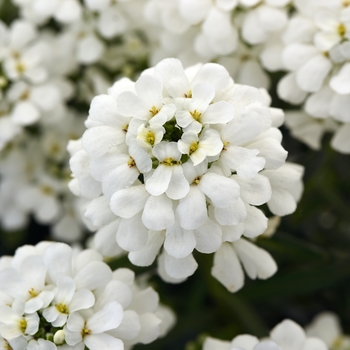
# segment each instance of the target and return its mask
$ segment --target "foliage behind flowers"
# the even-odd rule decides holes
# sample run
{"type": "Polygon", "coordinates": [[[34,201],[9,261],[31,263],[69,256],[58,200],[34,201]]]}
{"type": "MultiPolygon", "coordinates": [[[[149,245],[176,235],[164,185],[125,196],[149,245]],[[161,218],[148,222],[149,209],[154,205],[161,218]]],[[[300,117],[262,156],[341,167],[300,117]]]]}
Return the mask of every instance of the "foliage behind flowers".
{"type": "MultiPolygon", "coordinates": [[[[17,349],[128,348],[142,342],[134,348],[167,349],[200,349],[214,343],[215,349],[309,349],[304,331],[294,321],[305,327],[321,310],[335,311],[349,333],[349,183],[349,70],[349,0],[121,0],[0,0],[0,197],[1,253],[15,256],[1,258],[1,284],[0,347],[17,349]],[[163,307],[157,308],[158,300],[149,283],[158,291],[162,300],[177,312],[177,325],[167,337],[153,342],[158,336],[166,334],[173,323],[173,314],[163,307]],[[284,319],[292,319],[276,329],[292,343],[281,343],[279,337],[263,338],[284,319]],[[60,240],[93,249],[83,250],[39,240],[60,240]],[[251,278],[267,281],[244,281],[244,271],[251,278]],[[136,272],[139,288],[133,282],[133,274],[127,267],[136,272]],[[285,111],[288,130],[284,128],[282,107],[285,111]],[[100,317],[107,319],[103,326],[96,321],[100,317]]],[[[321,339],[330,350],[348,350],[349,344],[334,314],[318,317],[305,333],[321,339]]]]}

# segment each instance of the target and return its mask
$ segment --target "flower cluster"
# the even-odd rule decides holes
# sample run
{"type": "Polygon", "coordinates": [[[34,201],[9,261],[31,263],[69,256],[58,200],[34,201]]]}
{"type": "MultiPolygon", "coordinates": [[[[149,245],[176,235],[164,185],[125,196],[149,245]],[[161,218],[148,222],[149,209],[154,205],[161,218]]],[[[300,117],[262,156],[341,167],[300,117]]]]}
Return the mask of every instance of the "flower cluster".
{"type": "Polygon", "coordinates": [[[94,250],[76,251],[62,243],[42,242],[35,246],[24,246],[18,249],[13,257],[1,257],[0,265],[0,343],[3,347],[16,350],[29,349],[35,350],[50,349],[83,349],[86,345],[90,350],[111,349],[128,349],[137,343],[149,343],[165,333],[174,322],[174,316],[170,310],[159,304],[158,294],[151,287],[140,289],[134,281],[134,272],[123,268],[113,271],[102,260],[102,256],[94,250]]]}
{"type": "Polygon", "coordinates": [[[278,93],[281,98],[293,104],[302,104],[305,100],[304,111],[293,112],[287,120],[293,134],[313,148],[319,149],[321,137],[325,131],[331,131],[335,133],[331,143],[332,147],[342,153],[350,153],[349,137],[350,133],[350,116],[349,112],[350,104],[350,16],[350,2],[341,0],[334,0],[318,2],[310,1],[295,1],[297,10],[289,22],[285,31],[282,36],[284,48],[282,54],[282,61],[289,73],[279,81],[278,93]]]}
{"type": "Polygon", "coordinates": [[[251,87],[234,84],[225,68],[217,64],[196,65],[185,70],[178,59],[165,59],[151,69],[145,71],[135,83],[127,79],[118,80],[109,90],[109,94],[96,96],[91,104],[86,130],[81,140],[70,145],[72,156],[70,163],[74,178],[69,186],[74,193],[90,200],[85,215],[99,230],[95,239],[108,250],[116,236],[117,245],[129,252],[130,262],[144,267],[152,264],[162,246],[164,250],[159,259],[159,270],[164,279],[179,282],[192,274],[198,266],[192,255],[194,248],[202,253],[215,253],[213,273],[231,292],[237,290],[244,284],[239,259],[251,278],[267,278],[275,272],[276,266],[269,254],[240,236],[255,238],[266,230],[268,220],[263,211],[256,207],[266,204],[271,212],[280,216],[293,213],[301,191],[302,167],[285,162],[287,153],[281,145],[281,133],[277,128],[283,121],[283,111],[268,107],[269,101],[266,92],[251,87]],[[100,243],[103,236],[106,243],[100,243]]]}
{"type": "MultiPolygon", "coordinates": [[[[0,222],[2,227],[9,231],[21,229],[27,227],[31,214],[39,224],[51,225],[51,232],[54,238],[70,242],[80,239],[86,228],[85,221],[80,212],[82,203],[70,193],[67,185],[70,173],[68,163],[69,157],[66,147],[68,140],[81,137],[83,130],[83,119],[80,111],[87,108],[93,96],[106,91],[111,82],[101,69],[92,64],[108,56],[114,62],[112,66],[106,63],[102,65],[116,74],[127,62],[143,60],[145,55],[141,41],[132,31],[131,24],[124,28],[126,33],[119,31],[113,34],[113,38],[122,37],[121,41],[109,50],[96,33],[97,23],[92,13],[100,2],[86,1],[86,8],[77,1],[23,1],[19,0],[14,3],[21,8],[21,17],[8,25],[0,21],[0,169],[0,222]],[[45,25],[51,17],[61,23],[61,30],[55,31],[45,25]]],[[[137,15],[125,7],[134,5],[131,0],[130,4],[120,5],[104,4],[127,13],[122,17],[129,20],[129,14],[137,15]]],[[[133,65],[129,62],[129,71],[133,72],[133,65]]],[[[110,14],[115,11],[100,8],[110,14]]]]}
{"type": "Polygon", "coordinates": [[[263,68],[273,71],[279,70],[283,67],[280,57],[282,47],[278,36],[288,23],[289,0],[230,0],[226,1],[216,0],[195,1],[191,0],[148,0],[144,10],[145,17],[150,26],[157,26],[162,29],[157,31],[147,29],[149,40],[155,48],[150,52],[150,58],[152,65],[166,57],[177,57],[187,66],[200,62],[216,61],[225,66],[233,77],[238,83],[267,88],[271,82],[263,68]]]}
{"type": "Polygon", "coordinates": [[[237,335],[231,342],[218,340],[213,338],[207,338],[203,346],[203,350],[280,350],[308,350],[306,349],[328,350],[327,345],[319,337],[308,337],[302,327],[293,321],[288,319],[286,319],[277,325],[272,329],[268,338],[261,340],[252,335],[237,335]]]}

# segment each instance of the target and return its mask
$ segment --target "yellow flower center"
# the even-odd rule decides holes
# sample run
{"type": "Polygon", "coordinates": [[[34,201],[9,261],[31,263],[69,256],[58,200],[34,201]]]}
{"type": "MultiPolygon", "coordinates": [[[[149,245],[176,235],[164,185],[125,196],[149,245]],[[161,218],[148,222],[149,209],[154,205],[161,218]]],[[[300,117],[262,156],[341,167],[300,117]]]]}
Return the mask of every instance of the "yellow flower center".
{"type": "Polygon", "coordinates": [[[50,186],[46,185],[42,185],[40,188],[43,193],[47,195],[51,195],[53,194],[53,190],[50,186]]]}
{"type": "Polygon", "coordinates": [[[36,296],[40,293],[35,292],[34,288],[30,288],[32,289],[28,290],[28,292],[31,298],[37,297],[36,296]]]}
{"type": "Polygon", "coordinates": [[[190,112],[191,116],[197,121],[199,121],[200,117],[201,117],[202,113],[198,112],[195,110],[192,112],[190,112]]]}
{"type": "Polygon", "coordinates": [[[185,98],[192,98],[192,90],[189,90],[187,94],[186,92],[184,95],[185,98]]]}
{"type": "Polygon", "coordinates": [[[19,324],[20,326],[21,331],[24,333],[25,333],[27,327],[27,323],[25,319],[22,319],[19,324]]]}
{"type": "Polygon", "coordinates": [[[160,110],[155,107],[156,106],[151,106],[153,107],[148,111],[152,114],[152,117],[156,115],[159,111],[160,110]]]}
{"type": "Polygon", "coordinates": [[[92,333],[90,329],[86,328],[86,323],[85,323],[83,328],[81,332],[81,334],[83,337],[87,335],[90,335],[92,333]]]}
{"type": "Polygon", "coordinates": [[[58,311],[63,314],[69,314],[69,310],[67,305],[60,303],[61,304],[56,304],[55,306],[58,311]]]}
{"type": "Polygon", "coordinates": [[[17,72],[21,74],[24,73],[25,69],[26,69],[25,65],[21,62],[17,62],[15,67],[16,67],[17,72]]]}
{"type": "Polygon", "coordinates": [[[343,0],[343,6],[345,7],[350,6],[350,0],[343,0]]]}
{"type": "Polygon", "coordinates": [[[135,160],[131,157],[130,158],[128,162],[129,169],[130,168],[131,168],[135,166],[136,166],[135,160]]]}
{"type": "Polygon", "coordinates": [[[342,23],[340,24],[339,24],[338,28],[338,32],[341,37],[344,37],[346,32],[346,28],[344,24],[342,23]]]}
{"type": "Polygon", "coordinates": [[[147,135],[147,139],[146,137],[147,143],[148,143],[153,146],[155,142],[155,136],[153,132],[151,131],[149,131],[147,135]]]}
{"type": "Polygon", "coordinates": [[[189,155],[193,154],[198,148],[199,143],[197,142],[193,142],[190,147],[189,150],[189,155]]]}
{"type": "Polygon", "coordinates": [[[200,181],[201,177],[198,177],[194,179],[193,184],[198,185],[200,181]]]}
{"type": "Polygon", "coordinates": [[[173,158],[171,157],[167,158],[164,158],[163,162],[161,162],[161,164],[167,166],[171,166],[180,164],[180,162],[178,161],[173,160],[173,158]]]}

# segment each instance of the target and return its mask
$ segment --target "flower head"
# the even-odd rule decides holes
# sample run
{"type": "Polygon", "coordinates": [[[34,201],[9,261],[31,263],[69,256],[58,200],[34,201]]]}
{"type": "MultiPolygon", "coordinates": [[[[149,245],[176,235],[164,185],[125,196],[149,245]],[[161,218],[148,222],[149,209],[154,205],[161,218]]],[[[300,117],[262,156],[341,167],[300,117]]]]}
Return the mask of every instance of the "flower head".
{"type": "MultiPolygon", "coordinates": [[[[197,266],[192,254],[194,249],[206,253],[216,252],[225,241],[238,241],[242,235],[252,238],[264,232],[267,226],[267,217],[257,206],[268,203],[272,212],[278,210],[278,215],[284,215],[295,210],[295,199],[290,193],[294,183],[300,182],[301,170],[286,176],[290,182],[275,180],[283,167],[287,153],[281,146],[281,134],[274,126],[280,123],[279,113],[267,106],[265,95],[255,88],[235,84],[224,67],[211,63],[191,67],[185,70],[178,59],[165,59],[151,69],[145,71],[135,83],[121,79],[109,89],[109,94],[95,97],[92,102],[87,124],[88,128],[82,138],[82,148],[73,154],[70,162],[80,194],[92,192],[84,180],[88,177],[103,190],[90,197],[85,216],[105,233],[110,229],[120,247],[130,252],[129,257],[133,263],[143,266],[151,264],[164,243],[165,254],[159,263],[164,265],[163,275],[168,280],[181,280],[192,274],[197,266]],[[288,198],[290,205],[284,205],[280,198],[288,198]],[[281,206],[274,205],[276,199],[281,206]]],[[[274,272],[276,268],[268,269],[269,273],[251,274],[266,277],[274,272]]]]}

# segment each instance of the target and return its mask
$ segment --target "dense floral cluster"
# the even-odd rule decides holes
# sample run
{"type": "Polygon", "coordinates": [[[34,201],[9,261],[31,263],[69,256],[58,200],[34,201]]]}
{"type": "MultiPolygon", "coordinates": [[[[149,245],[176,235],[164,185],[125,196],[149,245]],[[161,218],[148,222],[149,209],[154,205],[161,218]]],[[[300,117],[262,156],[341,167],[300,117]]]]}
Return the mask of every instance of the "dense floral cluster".
{"type": "Polygon", "coordinates": [[[165,333],[173,323],[174,317],[170,310],[159,304],[158,294],[150,287],[143,289],[137,286],[132,271],[124,268],[113,271],[103,262],[100,254],[92,250],[75,251],[67,245],[60,243],[43,242],[35,246],[24,246],[18,249],[13,257],[1,257],[0,265],[0,346],[15,350],[30,349],[35,350],[62,349],[83,349],[86,345],[90,350],[111,349],[129,349],[136,343],[149,343],[165,333]]]}
{"type": "Polygon", "coordinates": [[[329,350],[325,342],[319,338],[311,336],[307,336],[303,328],[293,321],[288,319],[286,319],[277,325],[272,329],[268,338],[261,340],[251,335],[240,335],[235,337],[231,342],[218,340],[213,338],[207,338],[203,346],[203,350],[280,350],[308,350],[312,349],[323,350],[329,350]]]}
{"type": "Polygon", "coordinates": [[[285,67],[289,72],[279,83],[278,92],[281,98],[293,104],[300,104],[304,102],[303,111],[297,111],[289,115],[286,123],[291,129],[293,134],[313,148],[317,149],[321,148],[321,138],[325,131],[331,131],[335,133],[331,143],[332,147],[342,153],[350,154],[350,116],[349,112],[350,102],[350,2],[341,0],[317,1],[310,0],[304,1],[296,0],[297,11],[290,20],[282,38],[284,48],[282,54],[282,60],[285,67]]]}
{"type": "MultiPolygon", "coordinates": [[[[73,197],[67,187],[70,173],[68,164],[69,156],[66,150],[68,140],[80,138],[83,131],[82,105],[88,106],[93,96],[106,91],[111,82],[101,69],[91,65],[106,56],[115,57],[116,53],[108,49],[95,33],[96,24],[93,20],[91,11],[98,5],[91,1],[85,6],[91,6],[84,11],[79,1],[62,1],[15,1],[21,9],[22,18],[17,19],[8,25],[0,21],[0,173],[0,218],[2,227],[6,230],[16,230],[27,226],[31,214],[41,224],[52,224],[52,233],[55,238],[67,241],[75,241],[81,238],[84,228],[80,201],[73,197]],[[62,24],[62,30],[56,33],[49,28],[39,30],[38,25],[44,25],[52,16],[62,24]]],[[[132,56],[135,61],[143,59],[144,52],[140,41],[135,35],[129,25],[124,28],[130,29],[120,42],[112,47],[117,51],[118,59],[112,67],[105,65],[113,71],[118,72],[132,56]]],[[[134,12],[125,10],[124,20],[129,23],[129,14],[134,12]]],[[[113,38],[125,32],[118,31],[113,34],[113,38]]],[[[116,7],[122,11],[123,4],[116,7]]]]}
{"type": "Polygon", "coordinates": [[[280,216],[293,213],[301,191],[302,167],[285,162],[287,153],[281,145],[281,134],[277,128],[283,121],[283,111],[267,107],[269,103],[267,93],[252,87],[234,84],[225,68],[217,64],[196,65],[185,70],[178,59],[165,59],[151,69],[145,71],[135,83],[125,79],[117,81],[109,90],[109,94],[93,98],[82,141],[70,145],[72,156],[70,163],[75,178],[70,185],[73,192],[90,200],[84,215],[99,229],[96,238],[109,236],[102,245],[110,247],[110,237],[123,249],[129,252],[129,260],[139,266],[151,265],[164,243],[164,250],[159,259],[160,273],[168,281],[180,281],[193,274],[197,266],[192,254],[194,249],[204,253],[216,253],[212,273],[232,292],[243,286],[243,275],[239,260],[252,278],[267,278],[275,272],[276,266],[269,255],[241,237],[254,238],[266,230],[268,220],[263,211],[257,207],[266,203],[271,212],[280,216]]]}
{"type": "MultiPolygon", "coordinates": [[[[286,113],[286,124],[293,135],[315,149],[320,149],[322,137],[326,132],[334,134],[330,145],[339,152],[350,155],[350,0],[0,0],[0,12],[4,4],[18,11],[18,19],[0,19],[0,230],[12,231],[25,228],[32,218],[41,225],[50,225],[52,238],[72,243],[85,240],[84,231],[95,231],[89,250],[73,249],[66,244],[47,242],[20,247],[13,257],[0,257],[0,348],[16,350],[70,350],[130,349],[137,343],[150,343],[167,332],[174,322],[173,312],[159,304],[158,293],[135,280],[133,271],[123,268],[112,271],[104,259],[126,254],[133,265],[149,267],[157,260],[157,272],[165,282],[180,283],[193,274],[198,266],[193,253],[213,254],[211,274],[232,293],[244,286],[245,272],[251,279],[267,279],[276,272],[277,266],[271,255],[254,243],[256,237],[272,234],[281,217],[293,213],[302,193],[303,166],[286,161],[287,151],[281,146],[282,134],[278,128],[284,124],[284,111],[270,107],[271,99],[267,91],[274,76],[279,98],[299,107],[286,113]]],[[[209,338],[204,343],[205,350],[349,350],[350,338],[342,334],[338,319],[332,314],[326,313],[317,317],[305,331],[291,320],[285,320],[274,328],[266,340],[247,335],[237,336],[230,342],[209,338]]]]}
{"type": "Polygon", "coordinates": [[[203,350],[294,350],[308,350],[312,349],[323,350],[345,350],[349,348],[350,342],[350,337],[343,334],[338,317],[334,313],[328,312],[323,312],[315,317],[311,323],[303,330],[298,324],[291,320],[287,319],[283,321],[272,329],[269,336],[260,340],[254,336],[250,335],[237,335],[231,342],[225,341],[210,337],[206,338],[203,345],[203,350]]]}
{"type": "Polygon", "coordinates": [[[282,63],[280,58],[281,46],[278,36],[288,23],[289,0],[230,0],[226,1],[194,0],[148,0],[144,11],[145,17],[149,24],[158,26],[162,30],[150,31],[150,40],[155,47],[150,54],[151,63],[155,64],[161,59],[168,57],[177,57],[187,66],[199,62],[215,60],[226,67],[237,83],[267,88],[270,84],[270,80],[264,69],[271,71],[282,69],[282,63]]]}

